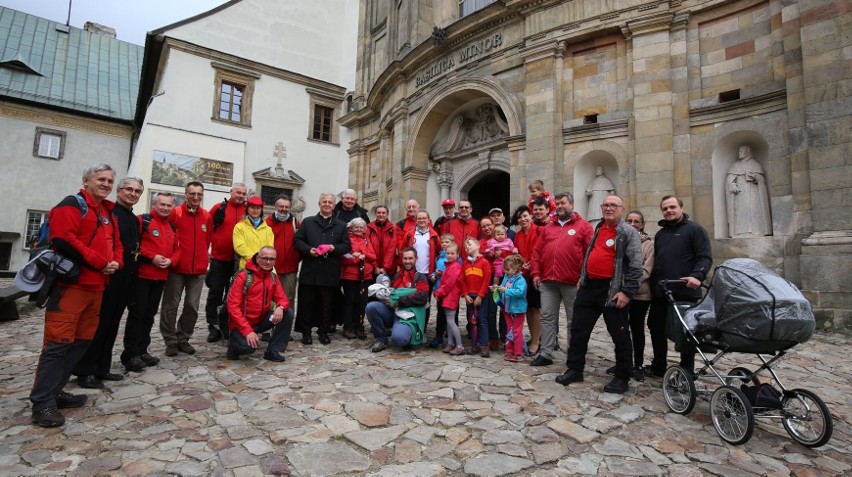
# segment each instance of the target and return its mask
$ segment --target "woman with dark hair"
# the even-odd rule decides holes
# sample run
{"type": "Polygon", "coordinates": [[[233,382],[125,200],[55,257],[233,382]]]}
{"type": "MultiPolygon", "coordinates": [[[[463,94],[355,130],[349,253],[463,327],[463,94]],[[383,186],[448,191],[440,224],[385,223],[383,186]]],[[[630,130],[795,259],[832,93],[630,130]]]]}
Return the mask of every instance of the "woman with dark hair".
{"type": "MultiPolygon", "coordinates": [[[[633,226],[640,234],[643,256],[642,265],[643,271],[638,292],[629,303],[629,324],[631,332],[634,354],[634,380],[639,381],[644,381],[643,361],[645,342],[644,328],[645,320],[651,301],[651,293],[649,280],[654,261],[654,240],[644,231],[645,221],[643,214],[638,210],[629,211],[625,220],[627,224],[633,226]]],[[[607,370],[607,374],[614,374],[615,366],[607,370]]]]}
{"type": "MultiPolygon", "coordinates": [[[[538,237],[539,227],[533,223],[533,219],[527,206],[520,206],[515,211],[512,217],[512,224],[520,226],[515,235],[515,245],[519,254],[524,260],[522,271],[524,279],[531,284],[530,262],[538,237]]],[[[541,313],[541,302],[539,290],[533,286],[528,286],[526,292],[528,307],[526,316],[530,334],[527,353],[530,357],[538,352],[541,333],[540,323],[541,313]]]]}

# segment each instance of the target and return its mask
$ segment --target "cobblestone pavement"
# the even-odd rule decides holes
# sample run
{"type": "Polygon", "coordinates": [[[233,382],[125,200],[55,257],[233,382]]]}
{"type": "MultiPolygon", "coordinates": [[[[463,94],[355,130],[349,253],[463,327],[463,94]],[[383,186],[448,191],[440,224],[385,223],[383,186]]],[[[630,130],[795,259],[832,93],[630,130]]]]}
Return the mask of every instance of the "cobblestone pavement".
{"type": "MultiPolygon", "coordinates": [[[[366,342],[333,335],[331,345],[291,343],[285,363],[272,363],[253,357],[237,362],[225,361],[223,345],[203,343],[207,330],[198,329],[195,355],[162,356],[163,346],[155,324],[153,351],[163,362],[100,391],[78,389],[73,380],[66,390],[90,395],[86,407],[62,411],[69,420],[63,428],[43,429],[31,426],[28,396],[41,339],[42,312],[26,304],[20,321],[0,324],[0,475],[206,475],[239,476],[272,475],[534,475],[661,475],[780,476],[849,475],[852,471],[851,415],[852,369],[847,362],[851,339],[838,335],[820,334],[797,348],[776,367],[785,384],[812,389],[825,400],[834,416],[834,436],[827,445],[813,450],[794,443],[778,423],[759,423],[751,440],[742,446],[727,445],[719,438],[710,419],[707,399],[701,399],[688,417],[668,412],[656,379],[633,383],[625,396],[602,393],[606,370],[611,364],[611,343],[601,323],[593,336],[584,382],[563,388],[552,379],[564,369],[560,352],[555,365],[541,369],[504,361],[500,355],[451,357],[433,349],[371,353],[366,342]]],[[[725,358],[719,369],[755,363],[751,356],[738,355],[738,362],[725,358]]]]}

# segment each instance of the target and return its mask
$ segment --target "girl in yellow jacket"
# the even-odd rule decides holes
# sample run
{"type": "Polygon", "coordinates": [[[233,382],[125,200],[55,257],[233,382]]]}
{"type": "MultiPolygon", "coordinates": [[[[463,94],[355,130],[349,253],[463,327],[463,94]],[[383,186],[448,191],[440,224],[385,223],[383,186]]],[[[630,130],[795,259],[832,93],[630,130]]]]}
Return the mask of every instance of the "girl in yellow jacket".
{"type": "Polygon", "coordinates": [[[271,228],[267,225],[262,216],[263,210],[263,203],[260,197],[254,196],[247,201],[247,215],[234,227],[233,236],[233,241],[235,253],[240,257],[239,269],[244,269],[247,261],[264,246],[274,247],[274,236],[271,228]]]}

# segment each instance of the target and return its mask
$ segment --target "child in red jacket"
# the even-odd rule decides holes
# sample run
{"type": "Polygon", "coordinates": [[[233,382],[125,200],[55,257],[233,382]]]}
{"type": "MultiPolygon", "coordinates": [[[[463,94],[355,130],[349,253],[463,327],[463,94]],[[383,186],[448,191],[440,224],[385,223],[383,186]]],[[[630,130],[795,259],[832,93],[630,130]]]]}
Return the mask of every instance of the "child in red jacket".
{"type": "Polygon", "coordinates": [[[472,335],[473,347],[470,354],[474,354],[478,351],[482,357],[490,357],[489,347],[488,321],[485,315],[487,307],[481,306],[483,300],[488,292],[489,282],[491,274],[491,266],[487,259],[480,255],[480,241],[469,236],[464,243],[467,256],[462,269],[463,278],[461,290],[467,304],[467,313],[469,325],[469,331],[472,335]]]}
{"type": "Polygon", "coordinates": [[[461,291],[461,266],[458,260],[458,246],[454,243],[449,243],[444,250],[446,254],[446,268],[442,275],[440,285],[434,294],[444,312],[447,326],[448,343],[443,351],[452,355],[461,355],[465,353],[465,349],[462,344],[460,333],[455,317],[458,310],[461,291]]]}

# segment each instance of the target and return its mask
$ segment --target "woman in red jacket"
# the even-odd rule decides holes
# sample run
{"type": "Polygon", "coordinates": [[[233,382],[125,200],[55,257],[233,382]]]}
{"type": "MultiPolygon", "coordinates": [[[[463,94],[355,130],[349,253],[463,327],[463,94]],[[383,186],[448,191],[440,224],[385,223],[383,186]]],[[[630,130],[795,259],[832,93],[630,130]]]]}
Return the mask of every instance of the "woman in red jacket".
{"type": "Polygon", "coordinates": [[[376,263],[376,254],[366,235],[367,225],[362,218],[354,218],[347,224],[348,232],[352,247],[351,252],[341,256],[341,280],[343,291],[343,320],[344,336],[348,339],[358,338],[362,340],[366,338],[362,322],[360,321],[366,306],[366,291],[367,283],[371,282],[373,269],[376,263]]]}
{"type": "MultiPolygon", "coordinates": [[[[520,228],[516,232],[514,243],[524,261],[522,272],[524,279],[531,284],[530,262],[536,244],[539,238],[539,227],[535,224],[527,206],[519,206],[513,216],[513,224],[517,224],[520,228]]],[[[532,356],[538,352],[541,333],[540,323],[541,313],[541,302],[539,290],[533,286],[527,286],[527,300],[528,304],[527,315],[527,321],[530,332],[530,341],[528,345],[528,355],[532,356]]]]}

